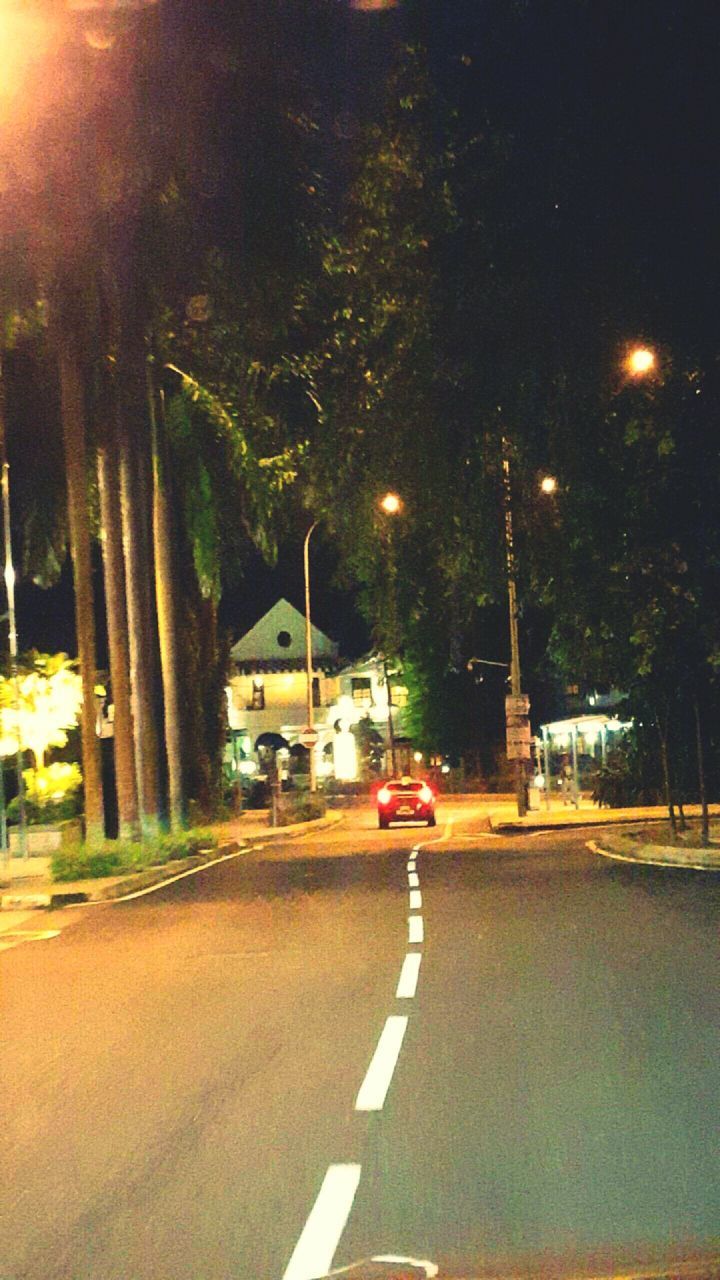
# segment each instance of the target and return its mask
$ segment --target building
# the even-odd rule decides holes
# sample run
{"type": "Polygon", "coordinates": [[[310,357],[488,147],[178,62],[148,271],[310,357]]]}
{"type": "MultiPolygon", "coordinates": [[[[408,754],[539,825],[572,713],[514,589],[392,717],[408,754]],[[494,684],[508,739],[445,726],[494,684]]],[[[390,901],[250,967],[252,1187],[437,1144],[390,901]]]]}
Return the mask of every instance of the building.
{"type": "MultiPolygon", "coordinates": [[[[276,747],[281,767],[287,767],[290,756],[299,752],[299,735],[307,721],[307,687],[304,616],[285,599],[280,599],[232,648],[228,688],[228,722],[238,767],[249,775],[261,768],[263,744],[276,747]]],[[[376,654],[351,664],[340,658],[337,644],[318,628],[311,626],[313,723],[319,735],[315,750],[318,776],[351,781],[361,774],[360,738],[377,742],[381,756],[389,749],[390,732],[385,664],[376,654]]],[[[403,709],[407,702],[407,692],[400,675],[390,672],[392,724],[403,766],[410,747],[403,741],[403,709]]]]}

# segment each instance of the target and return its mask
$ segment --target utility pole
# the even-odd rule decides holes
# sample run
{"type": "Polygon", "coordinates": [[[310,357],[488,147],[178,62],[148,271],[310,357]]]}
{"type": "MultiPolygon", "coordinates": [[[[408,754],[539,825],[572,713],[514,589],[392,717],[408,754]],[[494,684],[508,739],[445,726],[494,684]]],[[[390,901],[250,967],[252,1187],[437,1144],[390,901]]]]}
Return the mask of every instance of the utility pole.
{"type": "Polygon", "coordinates": [[[387,696],[388,710],[388,731],[391,759],[392,777],[397,776],[396,750],[393,718],[392,713],[392,693],[388,668],[387,659],[383,657],[383,666],[387,696]]]}
{"type": "MultiPolygon", "coordinates": [[[[23,773],[23,757],[20,737],[18,649],[15,602],[15,573],[12,557],[9,485],[9,464],[7,460],[3,369],[0,363],[0,459],[2,463],[1,485],[2,491],[2,509],[5,555],[4,577],[6,586],[8,608],[7,612],[11,674],[13,681],[17,739],[16,762],[18,805],[18,832],[20,856],[27,857],[25,791],[23,773]]],[[[3,828],[5,824],[4,802],[3,804],[3,828]]]]}
{"type": "Polygon", "coordinates": [[[519,642],[515,554],[514,549],[509,443],[503,435],[502,442],[503,491],[507,574],[511,663],[510,668],[510,680],[512,703],[508,705],[507,716],[508,758],[514,758],[515,781],[518,816],[524,816],[527,812],[527,799],[524,754],[524,726],[527,721],[528,739],[527,747],[529,752],[529,724],[526,711],[521,710],[524,705],[522,691],[519,642]]]}

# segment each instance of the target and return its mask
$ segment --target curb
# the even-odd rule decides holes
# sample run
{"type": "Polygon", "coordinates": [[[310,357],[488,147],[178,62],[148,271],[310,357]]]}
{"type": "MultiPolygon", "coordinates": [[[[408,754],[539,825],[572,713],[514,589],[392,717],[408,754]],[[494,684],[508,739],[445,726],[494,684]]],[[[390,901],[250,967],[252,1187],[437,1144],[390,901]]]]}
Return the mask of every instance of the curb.
{"type": "MultiPolygon", "coordinates": [[[[109,901],[123,896],[127,893],[162,883],[185,871],[199,869],[235,852],[245,852],[237,841],[231,841],[205,853],[193,855],[184,859],[179,859],[120,878],[114,878],[111,884],[103,883],[103,878],[98,878],[93,887],[86,889],[79,889],[69,882],[66,890],[60,886],[48,892],[11,892],[2,894],[0,898],[0,910],[55,909],[65,906],[91,902],[109,901]]],[[[75,884],[88,884],[88,881],[80,881],[75,884]]]]}
{"type": "Polygon", "coordinates": [[[666,869],[720,872],[720,857],[716,854],[703,855],[703,851],[699,849],[686,849],[688,859],[678,858],[678,850],[672,847],[636,844],[632,846],[635,854],[625,854],[602,847],[594,840],[588,840],[585,845],[591,852],[617,862],[640,866],[651,866],[666,869]],[[689,857],[714,857],[716,861],[689,861],[689,857]],[[651,854],[668,854],[664,857],[641,856],[645,849],[651,854]]]}
{"type": "Polygon", "coordinates": [[[645,824],[665,822],[666,818],[662,816],[639,819],[635,818],[619,817],[615,819],[611,817],[591,820],[585,819],[573,819],[561,822],[534,822],[530,824],[510,821],[494,823],[491,815],[489,820],[492,830],[499,834],[505,833],[512,834],[529,833],[537,831],[550,832],[578,829],[586,829],[590,827],[621,826],[637,826],[639,821],[645,824]]]}
{"type": "Polygon", "coordinates": [[[340,824],[347,815],[343,812],[331,812],[320,818],[292,824],[282,827],[268,827],[266,832],[261,835],[243,837],[243,842],[251,846],[265,842],[269,839],[280,839],[289,835],[304,835],[340,824]]]}
{"type": "Polygon", "coordinates": [[[91,902],[110,901],[173,879],[186,871],[199,870],[234,852],[242,853],[263,845],[269,840],[300,836],[337,825],[343,820],[344,814],[331,814],[308,822],[291,824],[285,827],[271,828],[261,835],[226,841],[206,854],[199,854],[173,861],[113,880],[112,884],[103,883],[100,877],[95,883],[97,887],[77,889],[69,881],[67,889],[63,889],[60,883],[49,891],[36,892],[8,891],[0,895],[0,910],[58,909],[67,906],[91,902]]]}

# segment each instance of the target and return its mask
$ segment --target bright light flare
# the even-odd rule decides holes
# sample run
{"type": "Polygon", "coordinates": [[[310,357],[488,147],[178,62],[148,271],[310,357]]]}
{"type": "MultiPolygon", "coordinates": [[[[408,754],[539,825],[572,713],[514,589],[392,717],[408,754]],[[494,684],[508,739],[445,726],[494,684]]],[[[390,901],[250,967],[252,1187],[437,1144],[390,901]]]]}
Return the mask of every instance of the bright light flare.
{"type": "Polygon", "coordinates": [[[656,363],[656,357],[654,351],[647,347],[638,346],[632,349],[628,354],[625,361],[625,366],[628,373],[633,377],[642,377],[647,375],[654,370],[656,363]]]}
{"type": "Polygon", "coordinates": [[[382,787],[377,794],[377,800],[380,805],[383,806],[387,805],[391,799],[391,791],[386,787],[382,787]]]}
{"type": "Polygon", "coordinates": [[[555,477],[551,475],[547,475],[542,478],[540,485],[541,490],[545,495],[550,495],[556,492],[557,488],[557,481],[555,477]]]}
{"type": "Polygon", "coordinates": [[[379,504],[380,508],[388,515],[396,515],[400,513],[402,509],[402,500],[396,492],[389,491],[380,499],[379,504]]]}
{"type": "Polygon", "coordinates": [[[429,804],[433,799],[433,790],[425,783],[421,788],[419,794],[420,800],[425,804],[429,804]]]}
{"type": "Polygon", "coordinates": [[[25,76],[32,64],[42,58],[46,52],[53,34],[53,24],[44,16],[36,12],[28,12],[28,5],[21,0],[0,0],[0,106],[4,107],[7,102],[18,95],[23,88],[25,76]]]}

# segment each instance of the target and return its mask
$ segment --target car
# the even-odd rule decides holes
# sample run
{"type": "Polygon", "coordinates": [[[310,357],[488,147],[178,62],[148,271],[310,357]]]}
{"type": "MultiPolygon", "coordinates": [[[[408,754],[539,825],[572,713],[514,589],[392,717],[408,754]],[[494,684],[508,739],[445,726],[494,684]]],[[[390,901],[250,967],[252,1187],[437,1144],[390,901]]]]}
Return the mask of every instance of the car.
{"type": "Polygon", "coordinates": [[[378,825],[383,829],[388,827],[391,821],[426,821],[428,826],[436,826],[435,807],[435,793],[426,781],[407,776],[386,781],[377,793],[378,825]]]}

